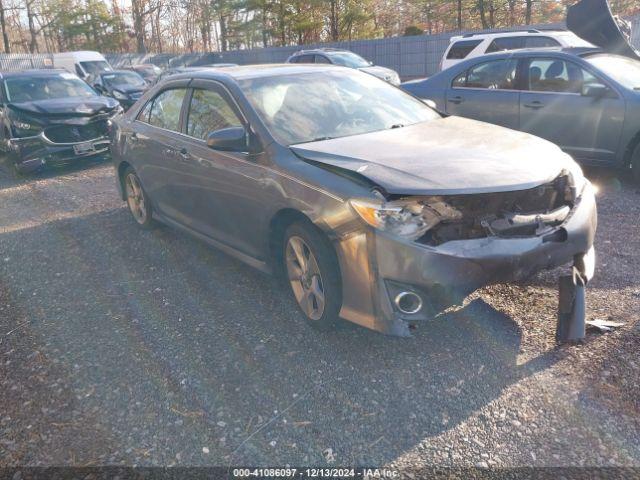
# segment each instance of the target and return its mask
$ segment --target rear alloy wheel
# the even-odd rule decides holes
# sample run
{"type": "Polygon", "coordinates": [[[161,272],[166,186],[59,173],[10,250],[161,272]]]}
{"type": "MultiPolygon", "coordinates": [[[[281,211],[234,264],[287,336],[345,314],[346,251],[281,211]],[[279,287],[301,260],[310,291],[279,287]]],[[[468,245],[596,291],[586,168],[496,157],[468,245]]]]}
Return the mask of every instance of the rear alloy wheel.
{"type": "Polygon", "coordinates": [[[151,206],[139,180],[134,170],[129,168],[125,171],[124,178],[124,185],[128,207],[131,214],[137,223],[144,228],[149,228],[153,226],[154,222],[152,218],[152,211],[151,206]]]}
{"type": "Polygon", "coordinates": [[[295,223],[286,230],[283,255],[287,279],[296,302],[309,323],[314,327],[323,330],[327,330],[333,327],[337,321],[342,302],[341,295],[340,275],[334,251],[330,245],[313,226],[300,223],[295,223]]]}

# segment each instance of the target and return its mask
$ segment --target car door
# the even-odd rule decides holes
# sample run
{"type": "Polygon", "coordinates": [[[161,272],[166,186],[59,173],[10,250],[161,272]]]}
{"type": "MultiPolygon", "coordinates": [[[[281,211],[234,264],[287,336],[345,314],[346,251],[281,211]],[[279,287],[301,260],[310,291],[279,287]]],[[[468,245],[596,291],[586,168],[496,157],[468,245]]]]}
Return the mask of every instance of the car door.
{"type": "Polygon", "coordinates": [[[446,94],[446,113],[492,123],[510,128],[517,129],[519,120],[519,93],[516,89],[517,60],[508,58],[486,61],[481,61],[455,77],[448,88],[446,94]]]}
{"type": "Polygon", "coordinates": [[[234,127],[250,128],[230,94],[220,83],[208,80],[194,80],[185,111],[185,125],[182,154],[185,158],[182,166],[185,179],[181,194],[190,207],[192,227],[203,234],[229,245],[249,255],[259,259],[264,241],[256,234],[265,217],[265,205],[264,198],[266,181],[269,171],[257,163],[254,155],[246,151],[225,151],[215,150],[207,146],[206,139],[209,133],[217,130],[234,127]]]}
{"type": "Polygon", "coordinates": [[[624,100],[611,88],[593,72],[574,62],[560,57],[532,57],[522,59],[523,89],[520,98],[520,130],[542,137],[555,143],[577,160],[589,163],[607,163],[614,162],[623,126],[625,110],[624,100]],[[608,94],[598,97],[589,96],[587,92],[594,85],[608,87],[608,94]]]}
{"type": "Polygon", "coordinates": [[[183,216],[188,213],[181,197],[176,194],[181,184],[180,155],[181,126],[184,100],[186,96],[188,80],[170,83],[151,99],[140,112],[137,117],[127,142],[131,147],[128,156],[134,158],[136,169],[141,181],[155,208],[163,215],[184,222],[183,216]]]}

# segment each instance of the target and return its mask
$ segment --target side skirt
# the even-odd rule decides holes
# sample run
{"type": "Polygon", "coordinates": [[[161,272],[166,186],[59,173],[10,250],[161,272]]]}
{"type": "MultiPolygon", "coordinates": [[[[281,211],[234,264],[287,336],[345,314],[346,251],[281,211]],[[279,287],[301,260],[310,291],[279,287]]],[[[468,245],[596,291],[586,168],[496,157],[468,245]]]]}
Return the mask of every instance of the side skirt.
{"type": "Polygon", "coordinates": [[[257,259],[242,252],[226,244],[207,236],[192,229],[161,214],[154,212],[153,218],[169,226],[185,232],[211,246],[249,265],[250,266],[268,274],[272,274],[272,268],[267,262],[257,259]]]}

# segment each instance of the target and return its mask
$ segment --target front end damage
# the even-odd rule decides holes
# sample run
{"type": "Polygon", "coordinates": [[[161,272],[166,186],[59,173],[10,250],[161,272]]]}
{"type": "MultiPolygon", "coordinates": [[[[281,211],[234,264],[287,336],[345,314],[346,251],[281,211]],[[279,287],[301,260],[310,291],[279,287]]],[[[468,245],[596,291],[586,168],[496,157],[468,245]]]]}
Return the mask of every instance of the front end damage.
{"type": "Polygon", "coordinates": [[[9,159],[19,173],[31,173],[47,167],[56,167],[69,165],[83,159],[102,156],[108,153],[110,143],[108,134],[112,119],[120,110],[110,110],[91,115],[76,116],[64,115],[38,116],[35,120],[33,115],[28,116],[23,113],[13,115],[13,133],[6,143],[9,159]],[[21,130],[14,125],[23,125],[31,127],[27,130],[21,130]]]}
{"type": "MultiPolygon", "coordinates": [[[[595,197],[591,184],[584,179],[580,185],[574,185],[571,174],[563,172],[552,181],[531,189],[494,193],[459,195],[410,197],[411,213],[419,218],[411,224],[416,226],[413,236],[408,238],[372,228],[356,231],[339,242],[338,250],[344,280],[342,317],[388,334],[408,335],[411,327],[433,317],[438,312],[459,303],[473,291],[488,284],[523,280],[542,270],[554,268],[571,263],[573,274],[562,280],[558,335],[560,341],[580,339],[580,322],[584,320],[584,286],[593,274],[593,244],[597,220],[595,197]],[[369,278],[368,282],[362,282],[363,273],[369,278]]],[[[407,204],[408,197],[386,195],[386,205],[407,204]]]]}

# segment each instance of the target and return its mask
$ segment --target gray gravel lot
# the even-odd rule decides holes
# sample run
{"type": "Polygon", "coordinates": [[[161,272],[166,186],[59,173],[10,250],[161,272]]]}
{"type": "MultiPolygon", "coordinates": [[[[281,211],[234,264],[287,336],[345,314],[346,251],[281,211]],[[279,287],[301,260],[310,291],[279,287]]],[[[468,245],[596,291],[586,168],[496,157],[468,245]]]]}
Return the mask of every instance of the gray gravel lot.
{"type": "Polygon", "coordinates": [[[582,345],[554,345],[557,271],[544,273],[521,285],[497,285],[475,293],[464,306],[420,327],[410,339],[387,337],[346,323],[331,333],[318,333],[303,324],[287,294],[274,280],[171,228],[140,231],[117,196],[111,165],[104,163],[81,170],[60,171],[16,182],[0,177],[0,465],[268,465],[515,466],[640,465],[640,195],[637,189],[603,173],[593,179],[600,187],[598,249],[599,265],[588,295],[588,317],[621,320],[626,325],[611,334],[590,334],[582,345]]]}

